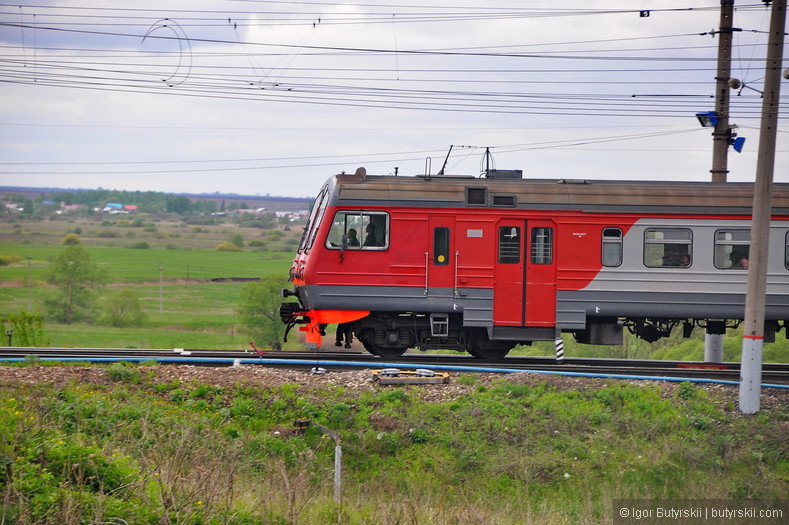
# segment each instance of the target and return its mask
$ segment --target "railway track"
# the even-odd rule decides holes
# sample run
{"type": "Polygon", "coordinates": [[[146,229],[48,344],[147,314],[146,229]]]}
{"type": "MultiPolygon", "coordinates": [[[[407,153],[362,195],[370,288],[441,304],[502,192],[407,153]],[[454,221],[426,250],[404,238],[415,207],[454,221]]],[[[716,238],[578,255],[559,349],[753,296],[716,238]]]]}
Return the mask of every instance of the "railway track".
{"type": "MultiPolygon", "coordinates": [[[[739,363],[730,362],[718,364],[696,362],[585,358],[565,358],[560,365],[554,358],[513,356],[498,360],[481,360],[465,355],[408,353],[395,360],[389,360],[366,353],[354,352],[282,352],[224,351],[193,349],[124,349],[98,348],[34,348],[0,347],[0,364],[4,360],[20,360],[36,358],[44,360],[91,361],[156,361],[169,364],[185,364],[219,366],[229,366],[235,363],[256,364],[271,366],[311,368],[316,366],[353,367],[384,367],[395,366],[429,368],[434,367],[466,367],[481,371],[522,371],[527,370],[550,373],[606,375],[661,377],[739,381],[739,363]]],[[[764,363],[761,382],[789,385],[789,364],[777,363],[764,363]]]]}

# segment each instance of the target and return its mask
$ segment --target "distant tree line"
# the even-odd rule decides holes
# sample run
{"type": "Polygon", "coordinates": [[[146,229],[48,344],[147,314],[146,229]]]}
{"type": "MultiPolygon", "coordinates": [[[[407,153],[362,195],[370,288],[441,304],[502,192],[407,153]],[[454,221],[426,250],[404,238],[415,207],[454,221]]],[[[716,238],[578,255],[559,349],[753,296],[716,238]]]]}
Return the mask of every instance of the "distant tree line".
{"type": "MultiPolygon", "coordinates": [[[[150,213],[175,213],[181,215],[187,215],[197,213],[209,214],[217,211],[217,205],[215,201],[202,199],[194,201],[185,196],[175,195],[151,191],[133,191],[107,190],[102,188],[94,190],[66,191],[56,191],[40,195],[35,200],[35,208],[46,208],[45,202],[51,202],[54,207],[59,208],[61,202],[66,205],[82,204],[89,210],[96,208],[103,208],[108,203],[120,203],[124,205],[136,205],[139,212],[150,213]]],[[[32,200],[22,195],[16,194],[4,195],[4,200],[24,205],[25,212],[33,214],[34,204],[32,200]]]]}

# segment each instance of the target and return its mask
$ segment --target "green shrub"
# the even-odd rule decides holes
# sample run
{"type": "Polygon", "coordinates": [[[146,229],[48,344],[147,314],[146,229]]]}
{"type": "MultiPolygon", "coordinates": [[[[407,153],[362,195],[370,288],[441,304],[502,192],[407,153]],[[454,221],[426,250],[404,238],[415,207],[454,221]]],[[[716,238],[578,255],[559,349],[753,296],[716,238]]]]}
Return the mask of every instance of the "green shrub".
{"type": "Polygon", "coordinates": [[[140,374],[138,370],[123,362],[113,364],[108,368],[107,373],[110,378],[115,381],[135,384],[140,382],[140,374]]]}
{"type": "Polygon", "coordinates": [[[229,242],[223,242],[225,243],[221,243],[215,247],[215,251],[219,251],[236,252],[241,251],[241,248],[234,244],[229,242]]]}
{"type": "Polygon", "coordinates": [[[61,241],[61,245],[66,246],[77,245],[81,244],[81,240],[79,236],[75,233],[69,233],[63,237],[61,241]]]}
{"type": "Polygon", "coordinates": [[[14,255],[0,255],[0,266],[8,266],[18,262],[24,259],[20,256],[14,255]]]}
{"type": "Polygon", "coordinates": [[[102,299],[103,310],[103,314],[100,319],[101,323],[107,325],[115,327],[139,327],[145,324],[147,316],[143,310],[138,296],[135,292],[129,289],[123,289],[109,293],[102,299]]]}
{"type": "Polygon", "coordinates": [[[39,347],[48,345],[51,341],[44,335],[43,324],[43,317],[39,314],[34,314],[21,310],[19,313],[8,315],[8,321],[13,332],[12,337],[14,346],[23,347],[39,347]]]}
{"type": "Polygon", "coordinates": [[[101,449],[95,446],[74,443],[73,438],[66,441],[60,440],[45,449],[45,466],[47,470],[63,481],[83,486],[89,490],[108,494],[116,491],[129,484],[135,476],[136,472],[127,459],[117,454],[110,458],[104,455],[101,449]]]}

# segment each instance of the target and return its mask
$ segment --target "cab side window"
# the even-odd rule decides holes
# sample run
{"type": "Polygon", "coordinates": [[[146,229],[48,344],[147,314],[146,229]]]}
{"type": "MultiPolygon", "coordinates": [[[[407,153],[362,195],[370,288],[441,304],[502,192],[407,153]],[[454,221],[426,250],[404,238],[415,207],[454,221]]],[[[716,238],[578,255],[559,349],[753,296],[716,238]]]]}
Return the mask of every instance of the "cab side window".
{"type": "Polygon", "coordinates": [[[382,250],[388,248],[389,242],[389,218],[388,213],[352,211],[338,211],[335,216],[326,242],[327,247],[333,249],[341,249],[382,250]]]}

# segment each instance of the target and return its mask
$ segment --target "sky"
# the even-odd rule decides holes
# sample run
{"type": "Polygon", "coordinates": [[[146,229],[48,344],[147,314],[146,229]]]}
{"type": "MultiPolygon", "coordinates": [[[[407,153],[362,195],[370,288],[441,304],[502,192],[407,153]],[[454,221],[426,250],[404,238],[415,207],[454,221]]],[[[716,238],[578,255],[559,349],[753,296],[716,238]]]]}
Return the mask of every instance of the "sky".
{"type": "MultiPolygon", "coordinates": [[[[412,176],[439,172],[479,176],[489,147],[492,168],[523,170],[525,178],[547,178],[709,181],[712,158],[711,129],[701,127],[694,113],[714,110],[720,0],[642,0],[635,9],[631,0],[512,0],[397,0],[301,1],[203,0],[71,0],[0,3],[0,186],[19,186],[312,197],[329,176],[364,166],[369,174],[412,176]]],[[[728,181],[755,180],[769,11],[761,1],[735,0],[732,75],[744,84],[731,92],[730,121],[746,142],[741,154],[730,149],[728,181]]],[[[774,180],[789,183],[789,81],[783,80],[774,180]]]]}

